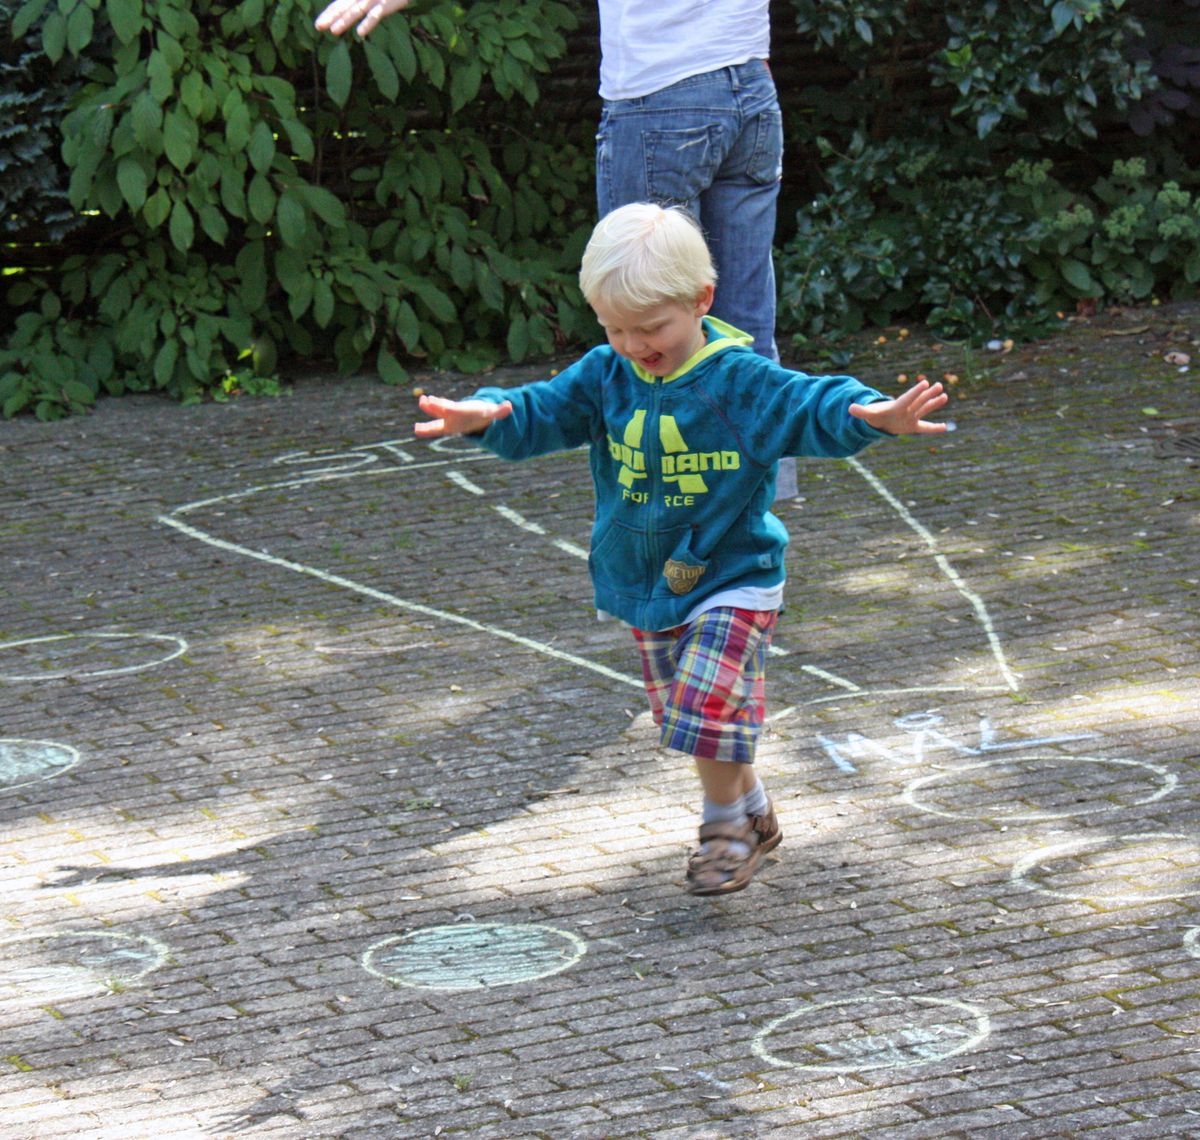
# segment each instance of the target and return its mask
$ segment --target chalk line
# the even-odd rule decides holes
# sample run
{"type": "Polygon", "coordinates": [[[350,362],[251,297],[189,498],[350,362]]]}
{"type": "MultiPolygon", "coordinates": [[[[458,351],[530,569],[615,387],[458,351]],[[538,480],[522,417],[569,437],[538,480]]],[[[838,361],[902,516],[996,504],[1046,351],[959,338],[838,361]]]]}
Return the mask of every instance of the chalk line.
{"type": "Polygon", "coordinates": [[[805,664],[800,667],[802,671],[809,673],[837,686],[852,692],[861,692],[862,688],[853,682],[812,665],[805,664]]]}
{"type": "Polygon", "coordinates": [[[1019,682],[1009,666],[995,630],[989,613],[982,599],[970,589],[939,549],[933,534],[911,514],[908,510],[872,472],[856,459],[850,457],[844,461],[863,478],[898,514],[905,523],[925,542],[933,556],[935,562],[954,587],[970,604],[985,634],[993,655],[1009,689],[1017,692],[1020,688],[1019,682]]]}
{"type": "Polygon", "coordinates": [[[246,547],[217,537],[169,515],[161,515],[157,521],[207,545],[314,578],[327,584],[345,589],[407,611],[465,627],[504,640],[530,650],[580,667],[639,690],[643,688],[642,681],[597,663],[499,627],[476,621],[467,617],[420,603],[408,601],[388,592],[374,588],[319,568],[246,547]]]}

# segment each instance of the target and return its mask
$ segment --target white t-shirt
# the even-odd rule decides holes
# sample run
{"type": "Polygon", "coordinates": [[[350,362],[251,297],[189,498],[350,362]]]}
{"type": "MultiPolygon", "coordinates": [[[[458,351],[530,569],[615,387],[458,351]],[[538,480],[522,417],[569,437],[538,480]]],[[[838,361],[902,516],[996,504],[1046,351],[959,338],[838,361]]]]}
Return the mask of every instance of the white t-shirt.
{"type": "Polygon", "coordinates": [[[601,40],[600,96],[607,100],[634,98],[653,93],[684,78],[757,59],[767,59],[770,45],[769,0],[599,0],[601,40]]]}

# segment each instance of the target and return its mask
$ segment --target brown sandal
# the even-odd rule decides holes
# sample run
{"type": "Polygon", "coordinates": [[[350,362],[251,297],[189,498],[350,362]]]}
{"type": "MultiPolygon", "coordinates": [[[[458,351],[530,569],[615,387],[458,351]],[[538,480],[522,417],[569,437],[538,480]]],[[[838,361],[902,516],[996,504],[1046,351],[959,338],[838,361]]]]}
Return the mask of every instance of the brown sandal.
{"type": "Polygon", "coordinates": [[[693,895],[708,896],[730,893],[742,890],[749,884],[764,855],[780,844],[782,835],[772,807],[764,815],[751,817],[745,824],[721,823],[703,824],[699,830],[700,848],[690,855],[687,870],[687,891],[693,895]]]}

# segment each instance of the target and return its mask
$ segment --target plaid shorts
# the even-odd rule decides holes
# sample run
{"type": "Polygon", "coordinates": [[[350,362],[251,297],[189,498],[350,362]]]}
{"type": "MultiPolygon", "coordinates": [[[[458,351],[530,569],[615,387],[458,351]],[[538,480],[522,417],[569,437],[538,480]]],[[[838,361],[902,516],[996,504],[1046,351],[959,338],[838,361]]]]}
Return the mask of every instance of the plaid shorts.
{"type": "Polygon", "coordinates": [[[644,681],[655,723],[660,726],[662,745],[705,759],[752,763],[764,718],[765,663],[777,616],[776,612],[720,607],[702,613],[690,624],[661,631],[632,630],[642,655],[644,681]]]}

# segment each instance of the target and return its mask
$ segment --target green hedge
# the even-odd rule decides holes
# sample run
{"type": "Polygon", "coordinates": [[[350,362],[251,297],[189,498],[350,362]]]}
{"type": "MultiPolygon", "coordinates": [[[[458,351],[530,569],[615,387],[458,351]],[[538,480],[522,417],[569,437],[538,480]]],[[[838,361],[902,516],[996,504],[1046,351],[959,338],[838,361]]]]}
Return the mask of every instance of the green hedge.
{"type": "MultiPolygon", "coordinates": [[[[311,24],[318,7],[287,0],[0,0],[0,240],[11,264],[0,312],[0,414],[51,417],[87,408],[102,393],[159,389],[186,400],[275,387],[280,372],[327,362],[344,373],[366,368],[397,384],[414,365],[471,369],[543,355],[596,335],[574,280],[592,214],[596,43],[593,0],[424,0],[362,41],[317,35],[311,24]]],[[[1194,295],[1200,272],[1200,130],[1200,0],[1033,0],[1015,5],[995,0],[772,0],[773,60],[789,134],[779,252],[780,334],[830,339],[867,324],[928,319],[943,336],[1034,334],[1074,304],[1194,295]]]]}
{"type": "Polygon", "coordinates": [[[87,247],[60,259],[36,246],[7,294],[16,329],[0,356],[0,408],[7,417],[27,409],[44,418],[85,408],[102,392],[160,389],[186,400],[270,381],[282,359],[332,358],[342,372],[371,367],[392,384],[407,379],[402,360],[469,369],[549,351],[592,328],[573,279],[592,210],[591,169],[568,127],[539,120],[537,78],[563,50],[573,12],[554,0],[425,4],[417,14],[389,20],[365,42],[317,35],[311,6],[290,1],[28,0],[13,19],[14,36],[36,35],[49,62],[77,61],[85,80],[61,126],[71,205],[90,218],[87,247]]]}
{"type": "Polygon", "coordinates": [[[815,172],[780,256],[781,327],[804,338],[830,338],[872,324],[924,318],[946,336],[1025,335],[1041,331],[1080,302],[1143,301],[1153,296],[1194,296],[1200,275],[1200,134],[1194,127],[1200,81],[1200,0],[1175,0],[1169,13],[1158,0],[1035,0],[1017,5],[985,0],[949,6],[918,0],[794,0],[798,32],[821,45],[827,80],[809,80],[785,113],[793,156],[816,156],[815,172]]]}

